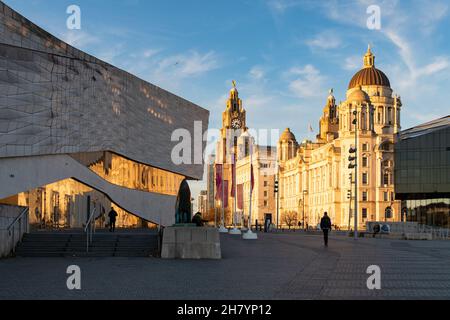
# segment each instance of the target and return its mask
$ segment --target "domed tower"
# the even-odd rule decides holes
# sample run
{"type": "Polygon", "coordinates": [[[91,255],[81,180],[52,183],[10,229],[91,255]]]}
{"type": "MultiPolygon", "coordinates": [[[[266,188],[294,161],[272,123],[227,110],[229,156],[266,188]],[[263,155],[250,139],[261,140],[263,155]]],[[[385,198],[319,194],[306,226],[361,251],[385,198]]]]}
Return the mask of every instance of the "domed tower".
{"type": "MultiPolygon", "coordinates": [[[[400,131],[400,110],[402,105],[399,97],[394,97],[390,82],[387,76],[380,70],[375,67],[375,58],[369,46],[367,51],[363,59],[363,68],[354,75],[349,84],[347,94],[347,100],[344,107],[340,111],[342,115],[352,113],[355,108],[355,103],[361,102],[364,107],[359,110],[358,114],[362,130],[373,130],[378,134],[394,134],[400,131]]],[[[341,124],[340,129],[348,128],[347,121],[341,124]]]]}
{"type": "MultiPolygon", "coordinates": [[[[357,150],[356,154],[358,161],[355,174],[353,169],[345,169],[346,175],[351,173],[358,176],[358,191],[359,223],[363,225],[367,220],[378,221],[383,221],[390,218],[383,215],[388,207],[398,216],[400,204],[394,200],[394,186],[391,172],[394,165],[393,158],[393,143],[395,134],[400,131],[400,113],[402,104],[400,98],[393,95],[393,91],[389,80],[385,73],[375,67],[375,57],[369,46],[363,60],[363,68],[356,73],[350,81],[346,95],[346,100],[339,105],[339,135],[342,148],[341,158],[344,168],[348,168],[348,150],[355,145],[355,132],[357,143],[357,150]],[[353,122],[356,115],[357,127],[353,122]]],[[[350,189],[355,187],[348,181],[344,181],[345,188],[350,189]]],[[[343,198],[343,203],[349,200],[343,198]]]]}
{"type": "Polygon", "coordinates": [[[333,89],[331,89],[328,96],[326,105],[323,110],[323,115],[320,119],[320,132],[318,136],[318,140],[322,142],[328,142],[333,140],[338,137],[339,122],[338,117],[336,102],[335,98],[333,94],[333,89]]]}
{"type": "Polygon", "coordinates": [[[291,132],[289,128],[286,128],[284,132],[281,135],[278,144],[278,158],[279,162],[283,162],[291,159],[295,157],[298,149],[298,144],[294,134],[291,132]]]}

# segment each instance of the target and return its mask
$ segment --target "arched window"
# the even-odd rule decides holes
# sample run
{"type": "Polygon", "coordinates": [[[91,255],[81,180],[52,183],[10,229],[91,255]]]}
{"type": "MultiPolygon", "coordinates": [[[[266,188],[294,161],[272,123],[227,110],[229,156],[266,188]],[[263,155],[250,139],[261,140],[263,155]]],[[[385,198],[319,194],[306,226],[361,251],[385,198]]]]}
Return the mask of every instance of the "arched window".
{"type": "Polygon", "coordinates": [[[366,130],[367,129],[366,126],[366,115],[365,111],[362,111],[361,116],[361,128],[362,130],[366,130]]]}
{"type": "Polygon", "coordinates": [[[392,114],[392,107],[389,107],[388,110],[388,124],[392,124],[392,117],[393,119],[392,114]]]}
{"type": "Polygon", "coordinates": [[[387,151],[392,151],[392,143],[389,141],[384,141],[386,142],[382,142],[382,144],[380,146],[380,150],[387,151]]]}
{"type": "Polygon", "coordinates": [[[391,184],[390,173],[389,171],[385,171],[383,175],[383,184],[385,185],[389,185],[391,184]]]}

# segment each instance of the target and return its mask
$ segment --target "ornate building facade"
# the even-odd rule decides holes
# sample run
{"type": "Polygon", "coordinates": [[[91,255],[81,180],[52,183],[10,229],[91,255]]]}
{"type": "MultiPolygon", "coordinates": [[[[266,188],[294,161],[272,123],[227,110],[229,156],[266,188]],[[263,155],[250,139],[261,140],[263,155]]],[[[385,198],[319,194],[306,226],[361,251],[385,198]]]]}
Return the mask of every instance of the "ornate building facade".
{"type": "Polygon", "coordinates": [[[214,169],[215,177],[220,176],[223,182],[223,204],[220,190],[211,190],[216,184],[208,183],[208,195],[219,193],[220,200],[216,201],[216,213],[219,218],[224,210],[224,225],[232,225],[234,212],[237,212],[238,224],[247,223],[251,201],[252,219],[252,225],[258,221],[261,225],[267,216],[273,220],[275,210],[275,198],[273,194],[273,188],[275,180],[276,156],[276,147],[260,146],[255,144],[254,138],[250,136],[246,124],[246,113],[234,82],[222,118],[221,136],[216,146],[215,164],[214,169]],[[253,167],[253,193],[250,201],[251,169],[253,167]],[[235,185],[236,193],[232,192],[233,181],[235,185]],[[235,172],[235,180],[233,180],[233,171],[235,172]]]}
{"type": "Polygon", "coordinates": [[[354,225],[354,169],[350,169],[349,149],[355,147],[355,134],[357,138],[358,211],[358,226],[363,227],[367,221],[400,221],[400,201],[395,201],[393,172],[394,166],[394,137],[400,130],[400,114],[402,105],[400,97],[394,94],[387,76],[375,66],[375,57],[369,48],[364,57],[363,68],[354,75],[349,84],[345,101],[338,105],[331,89],[320,122],[320,131],[315,141],[304,141],[299,144],[289,128],[283,132],[278,143],[279,178],[280,192],[280,213],[282,218],[291,215],[304,225],[317,226],[324,211],[328,212],[334,224],[341,228],[348,228],[354,225]],[[357,124],[353,124],[356,116],[357,124]]]}

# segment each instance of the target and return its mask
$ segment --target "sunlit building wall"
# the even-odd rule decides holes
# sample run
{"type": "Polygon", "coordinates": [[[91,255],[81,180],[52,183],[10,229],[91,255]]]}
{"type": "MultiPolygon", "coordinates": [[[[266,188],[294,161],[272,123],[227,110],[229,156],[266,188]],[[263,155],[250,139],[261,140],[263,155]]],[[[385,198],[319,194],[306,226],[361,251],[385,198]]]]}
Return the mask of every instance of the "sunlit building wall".
{"type": "Polygon", "coordinates": [[[358,164],[357,168],[358,180],[358,226],[363,229],[368,221],[400,221],[400,202],[395,200],[394,185],[394,137],[400,130],[400,114],[402,105],[400,97],[394,94],[387,76],[375,66],[375,57],[369,48],[364,58],[363,68],[355,74],[349,84],[345,100],[338,105],[332,91],[330,92],[319,123],[320,131],[315,141],[305,141],[298,143],[294,135],[287,129],[280,138],[278,145],[278,158],[280,165],[280,209],[282,217],[295,212],[299,220],[313,227],[317,227],[324,212],[328,212],[333,224],[340,228],[352,228],[354,224],[354,194],[354,169],[349,169],[349,149],[355,147],[355,133],[358,141],[357,150],[358,164]],[[357,128],[352,122],[357,118],[357,128]],[[350,190],[352,199],[347,197],[350,190]]]}
{"type": "Polygon", "coordinates": [[[175,221],[175,204],[180,183],[184,179],[201,179],[203,175],[203,162],[195,163],[196,153],[203,152],[206,143],[201,140],[195,141],[194,132],[206,132],[210,112],[192,103],[83,52],[54,37],[4,4],[0,3],[0,97],[0,113],[3,117],[0,126],[0,203],[29,205],[32,215],[41,217],[36,223],[42,223],[48,226],[80,227],[89,211],[98,206],[97,214],[107,213],[112,205],[119,211],[119,225],[136,226],[150,222],[169,225],[175,221]],[[172,133],[179,128],[189,134],[193,142],[188,148],[192,157],[191,161],[179,161],[172,159],[172,151],[179,141],[171,141],[172,133]]]}

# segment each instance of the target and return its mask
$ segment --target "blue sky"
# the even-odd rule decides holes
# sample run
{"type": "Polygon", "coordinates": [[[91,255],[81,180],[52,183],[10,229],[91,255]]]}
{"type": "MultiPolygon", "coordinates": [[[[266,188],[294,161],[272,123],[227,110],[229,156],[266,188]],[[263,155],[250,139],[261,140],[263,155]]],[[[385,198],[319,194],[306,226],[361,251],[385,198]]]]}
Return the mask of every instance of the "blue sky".
{"type": "Polygon", "coordinates": [[[389,76],[393,90],[403,98],[402,127],[406,128],[450,113],[450,1],[406,0],[367,1],[363,0],[336,1],[284,0],[256,0],[226,1],[196,0],[186,1],[176,0],[5,0],[7,4],[51,33],[79,48],[202,106],[211,111],[210,127],[220,127],[222,111],[233,79],[237,81],[240,94],[248,113],[247,124],[253,128],[283,129],[289,126],[300,140],[308,136],[309,123],[317,132],[319,119],[330,88],[334,88],[337,101],[344,100],[347,87],[352,75],[362,67],[362,58],[369,42],[376,56],[376,65],[389,76]],[[72,4],[79,5],[82,15],[81,30],[69,31],[66,27],[66,8],[72,4]],[[367,29],[367,6],[377,4],[381,9],[381,30],[367,29]]]}

